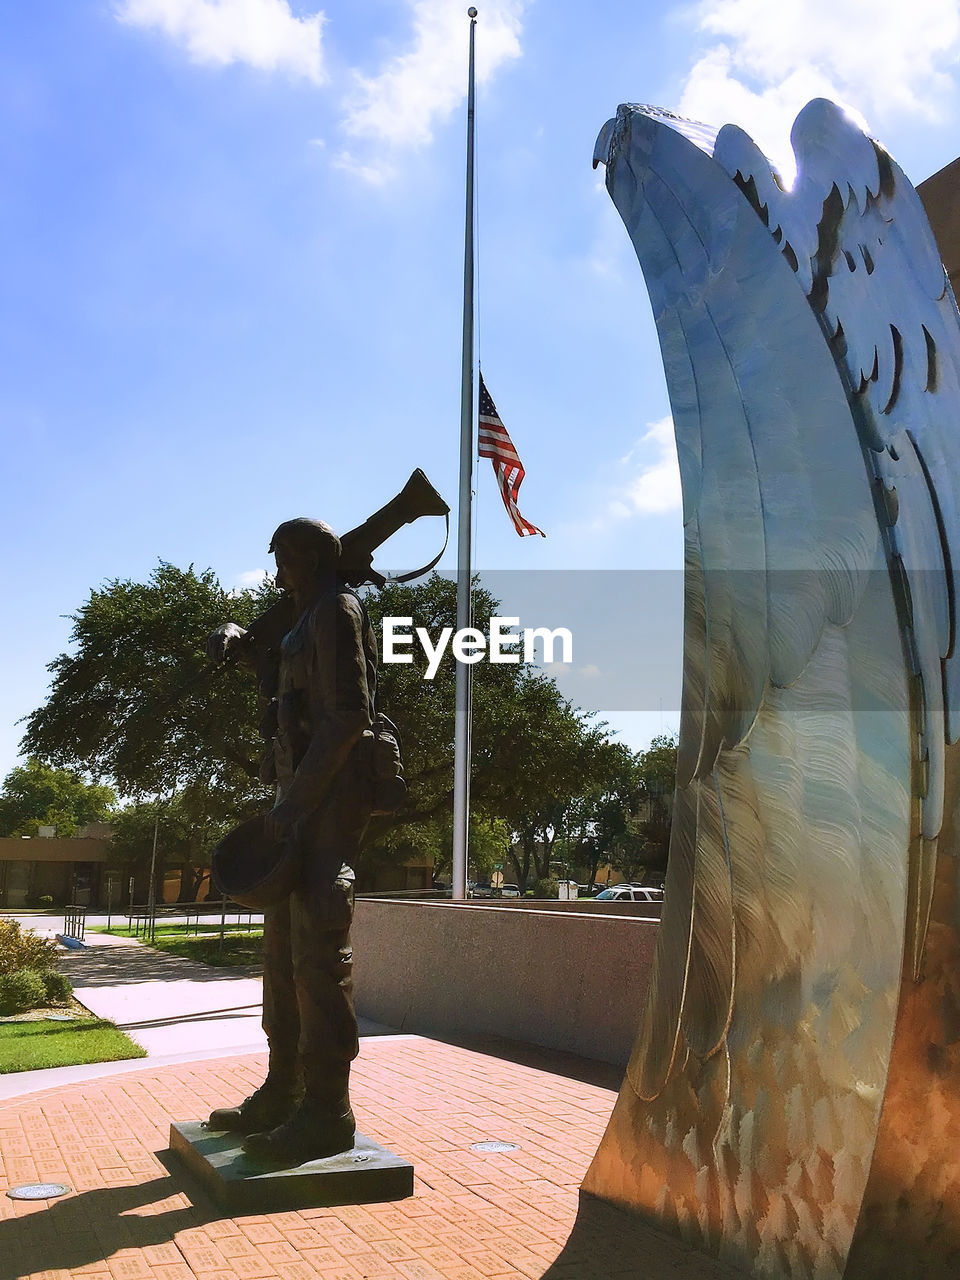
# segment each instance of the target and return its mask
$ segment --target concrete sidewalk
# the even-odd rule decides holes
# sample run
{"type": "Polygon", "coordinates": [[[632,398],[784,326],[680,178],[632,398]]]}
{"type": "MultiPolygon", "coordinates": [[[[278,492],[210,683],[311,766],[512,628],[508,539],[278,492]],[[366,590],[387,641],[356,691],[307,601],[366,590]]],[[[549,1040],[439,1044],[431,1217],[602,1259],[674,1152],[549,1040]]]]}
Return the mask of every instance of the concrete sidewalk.
{"type": "Polygon", "coordinates": [[[60,965],[73,984],[75,997],[94,1014],[113,1021],[152,1056],[248,1046],[264,1049],[266,1044],[261,1027],[262,979],[252,968],[218,968],[165,953],[135,941],[104,934],[88,934],[86,948],[64,952],[60,965]]]}
{"type": "MultiPolygon", "coordinates": [[[[147,1051],[148,1058],[0,1075],[0,1101],[41,1090],[160,1066],[266,1051],[266,1040],[262,1030],[262,978],[254,968],[218,968],[161,952],[129,938],[91,932],[83,949],[64,951],[59,962],[73,985],[75,998],[95,1015],[112,1021],[147,1051]]],[[[361,1038],[396,1035],[393,1028],[360,1018],[361,1038]]]]}

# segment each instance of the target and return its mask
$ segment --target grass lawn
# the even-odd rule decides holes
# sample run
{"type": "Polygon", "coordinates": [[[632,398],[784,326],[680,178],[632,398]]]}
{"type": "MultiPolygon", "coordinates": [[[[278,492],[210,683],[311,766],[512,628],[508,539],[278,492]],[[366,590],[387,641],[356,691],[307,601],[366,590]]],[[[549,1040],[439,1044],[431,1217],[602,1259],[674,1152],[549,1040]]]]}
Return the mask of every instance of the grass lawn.
{"type": "MultiPolygon", "coordinates": [[[[214,936],[219,940],[220,924],[218,920],[201,924],[198,932],[196,924],[171,924],[158,920],[156,927],[156,937],[177,937],[214,936]]],[[[141,923],[139,935],[134,927],[115,924],[109,930],[103,925],[89,926],[87,931],[93,933],[108,933],[117,936],[143,939],[144,929],[141,923]]],[[[258,934],[262,932],[262,924],[254,924],[227,922],[224,931],[226,935],[235,934],[258,934]]]]}
{"type": "Polygon", "coordinates": [[[218,934],[210,936],[183,935],[179,936],[162,935],[158,932],[153,944],[147,944],[169,953],[215,966],[229,967],[261,964],[263,956],[263,933],[226,933],[222,945],[218,934]]]}
{"type": "MultiPolygon", "coordinates": [[[[166,952],[214,966],[230,967],[262,964],[262,930],[251,931],[228,926],[221,946],[219,930],[196,934],[182,925],[157,927],[154,943],[149,944],[141,932],[140,941],[166,952]]],[[[110,929],[113,935],[135,937],[135,933],[127,927],[110,929]]]]}
{"type": "Polygon", "coordinates": [[[147,1053],[111,1023],[98,1019],[91,1018],[68,1022],[32,1021],[0,1023],[0,1073],[7,1073],[71,1065],[79,1065],[143,1057],[147,1053]]]}

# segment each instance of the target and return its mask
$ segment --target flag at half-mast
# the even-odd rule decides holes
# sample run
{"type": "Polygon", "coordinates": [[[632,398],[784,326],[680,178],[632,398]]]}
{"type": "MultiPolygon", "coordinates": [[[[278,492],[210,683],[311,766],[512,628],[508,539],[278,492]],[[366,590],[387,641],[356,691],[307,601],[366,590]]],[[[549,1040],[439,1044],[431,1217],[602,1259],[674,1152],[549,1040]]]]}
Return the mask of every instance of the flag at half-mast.
{"type": "Polygon", "coordinates": [[[525,474],[521,461],[486,387],[481,372],[479,388],[479,455],[491,459],[504,504],[519,536],[537,534],[545,536],[543,531],[526,520],[519,511],[517,504],[518,492],[525,474]]]}

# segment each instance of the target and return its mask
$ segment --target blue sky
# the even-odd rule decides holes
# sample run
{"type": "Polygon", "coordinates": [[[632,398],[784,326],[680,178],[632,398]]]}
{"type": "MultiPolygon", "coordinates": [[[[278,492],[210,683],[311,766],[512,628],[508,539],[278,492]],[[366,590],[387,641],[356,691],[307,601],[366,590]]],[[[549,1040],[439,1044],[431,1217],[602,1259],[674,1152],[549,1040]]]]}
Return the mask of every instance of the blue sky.
{"type": "MultiPolygon", "coordinates": [[[[346,529],[394,493],[417,464],[451,500],[457,486],[466,4],[447,0],[308,0],[48,0],[42,5],[6,5],[0,13],[0,221],[4,286],[0,303],[0,429],[3,441],[0,574],[9,617],[1,635],[0,774],[16,761],[19,718],[44,699],[47,662],[67,644],[70,614],[104,580],[147,575],[158,558],[215,569],[226,584],[240,585],[269,564],[265,545],[280,519],[310,513],[346,529]]],[[[707,0],[698,4],[493,0],[478,6],[480,290],[480,348],[486,380],[528,469],[519,507],[549,537],[518,540],[501,506],[488,463],[477,466],[477,565],[481,569],[573,570],[674,568],[680,565],[679,492],[660,357],[642,279],[624,230],[590,162],[596,133],[621,100],[653,102],[716,124],[735,119],[782,159],[791,119],[808,98],[824,93],[857,109],[917,183],[958,155],[960,5],[954,0],[878,6],[855,0],[770,4],[763,0],[707,0]]],[[[669,708],[607,717],[636,745],[677,720],[669,708]]],[[[435,528],[400,535],[388,560],[401,567],[432,555],[435,528]]]]}

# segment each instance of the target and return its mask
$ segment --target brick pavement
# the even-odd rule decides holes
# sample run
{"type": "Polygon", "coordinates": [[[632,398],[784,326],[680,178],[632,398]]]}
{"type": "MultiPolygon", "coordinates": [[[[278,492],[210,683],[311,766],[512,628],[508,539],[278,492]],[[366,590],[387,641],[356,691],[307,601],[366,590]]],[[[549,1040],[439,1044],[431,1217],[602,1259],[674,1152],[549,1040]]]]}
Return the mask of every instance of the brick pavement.
{"type": "Polygon", "coordinates": [[[16,1202],[0,1195],[0,1279],[5,1280],[387,1280],[609,1280],[719,1280],[732,1274],[609,1208],[586,1201],[578,1213],[578,1188],[612,1107],[615,1093],[554,1055],[551,1063],[568,1074],[475,1050],[420,1038],[364,1041],[352,1080],[360,1129],[415,1163],[415,1196],[395,1203],[228,1217],[184,1175],[167,1150],[170,1121],[194,1119],[247,1093],[262,1079],[263,1056],[254,1055],[165,1067],[53,1089],[0,1105],[0,1153],[4,1186],[31,1181],[65,1181],[75,1194],[51,1202],[16,1202]],[[494,1138],[518,1143],[513,1152],[477,1154],[470,1144],[494,1138]]]}

